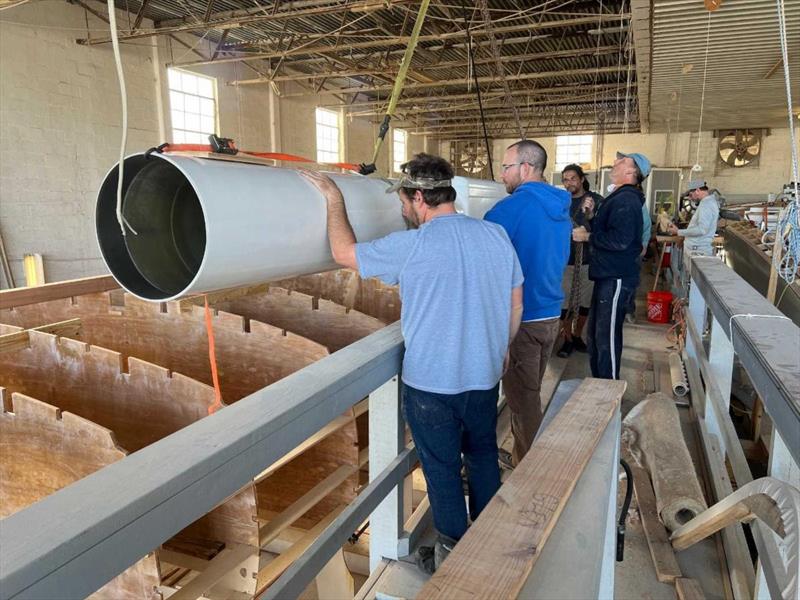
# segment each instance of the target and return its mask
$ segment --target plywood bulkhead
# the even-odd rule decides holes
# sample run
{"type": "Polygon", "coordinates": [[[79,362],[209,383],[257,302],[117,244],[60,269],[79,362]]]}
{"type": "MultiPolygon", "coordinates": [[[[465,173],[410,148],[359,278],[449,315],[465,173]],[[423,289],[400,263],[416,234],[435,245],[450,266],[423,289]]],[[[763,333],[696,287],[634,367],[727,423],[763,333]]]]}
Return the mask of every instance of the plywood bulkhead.
{"type": "MultiPolygon", "coordinates": [[[[0,519],[19,511],[58,490],[124,457],[127,453],[118,446],[112,432],[90,421],[23,394],[8,394],[0,387],[0,519]]],[[[161,598],[156,589],[160,581],[157,561],[153,554],[149,554],[98,590],[91,598],[113,600],[136,600],[161,598]]]]}

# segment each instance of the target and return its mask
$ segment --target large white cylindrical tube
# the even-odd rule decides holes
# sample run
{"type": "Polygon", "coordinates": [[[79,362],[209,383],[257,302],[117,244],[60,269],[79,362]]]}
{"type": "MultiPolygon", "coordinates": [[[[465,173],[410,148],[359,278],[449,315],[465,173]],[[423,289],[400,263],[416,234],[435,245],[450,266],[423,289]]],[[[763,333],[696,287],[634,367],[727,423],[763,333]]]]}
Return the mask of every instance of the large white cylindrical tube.
{"type": "MultiPolygon", "coordinates": [[[[96,212],[97,236],[103,258],[110,271],[123,288],[141,298],[154,301],[170,300],[181,296],[328,270],[337,268],[331,256],[326,233],[326,211],[324,197],[295,171],[258,164],[183,155],[154,153],[133,155],[125,158],[123,214],[132,231],[123,236],[115,216],[118,167],[108,173],[99,191],[96,212]]],[[[385,193],[388,181],[360,176],[331,174],[344,196],[349,218],[359,242],[371,240],[405,228],[397,195],[385,193]]],[[[470,203],[470,188],[478,186],[484,198],[491,196],[492,187],[498,200],[504,193],[501,185],[456,177],[460,210],[481,218],[488,200],[470,203]]]]}

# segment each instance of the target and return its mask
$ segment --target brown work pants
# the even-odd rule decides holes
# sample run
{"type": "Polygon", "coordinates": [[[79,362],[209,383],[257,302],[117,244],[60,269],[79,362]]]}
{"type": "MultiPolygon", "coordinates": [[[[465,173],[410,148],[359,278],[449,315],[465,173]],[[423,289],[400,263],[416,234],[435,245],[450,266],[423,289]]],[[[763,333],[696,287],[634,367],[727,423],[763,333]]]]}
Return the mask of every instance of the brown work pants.
{"type": "Polygon", "coordinates": [[[512,454],[514,466],[520,462],[531,446],[542,420],[543,412],[540,395],[542,380],[559,331],[560,320],[556,317],[545,321],[523,322],[510,347],[510,360],[509,367],[503,378],[503,388],[507,403],[511,411],[511,427],[514,441],[512,454]]]}

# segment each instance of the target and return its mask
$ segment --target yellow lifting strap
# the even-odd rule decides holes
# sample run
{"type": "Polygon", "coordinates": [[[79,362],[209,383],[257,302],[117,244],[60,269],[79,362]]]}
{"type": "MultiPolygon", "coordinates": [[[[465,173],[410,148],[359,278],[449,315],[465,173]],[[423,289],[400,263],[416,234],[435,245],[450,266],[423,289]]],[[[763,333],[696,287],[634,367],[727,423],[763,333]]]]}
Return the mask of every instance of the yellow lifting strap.
{"type": "Polygon", "coordinates": [[[361,174],[366,175],[375,171],[377,158],[386,134],[389,128],[389,122],[393,116],[402,91],[403,86],[418,40],[421,29],[431,0],[423,0],[421,4],[399,71],[395,80],[387,111],[381,124],[378,137],[375,143],[371,164],[367,165],[361,164],[360,169],[361,174]]]}

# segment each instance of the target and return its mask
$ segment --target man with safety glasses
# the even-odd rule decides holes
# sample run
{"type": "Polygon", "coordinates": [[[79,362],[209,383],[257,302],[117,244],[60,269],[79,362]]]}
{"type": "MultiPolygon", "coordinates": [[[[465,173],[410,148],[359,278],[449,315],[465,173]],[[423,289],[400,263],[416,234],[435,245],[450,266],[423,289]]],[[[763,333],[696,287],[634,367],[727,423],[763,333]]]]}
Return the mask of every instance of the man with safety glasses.
{"type": "Polygon", "coordinates": [[[397,192],[402,203],[402,214],[411,228],[367,243],[356,243],[340,190],[326,175],[308,171],[303,174],[326,196],[328,217],[327,228],[333,258],[341,265],[358,270],[362,278],[377,277],[387,284],[400,284],[401,324],[405,345],[402,373],[402,410],[413,437],[426,480],[438,540],[433,548],[420,548],[417,565],[432,574],[466,530],[468,523],[461,476],[462,462],[466,465],[469,490],[469,515],[474,521],[500,486],[496,434],[496,410],[499,384],[509,343],[518,329],[522,306],[522,270],[504,228],[456,212],[452,166],[442,158],[421,153],[402,166],[403,175],[386,193],[397,192]]]}
{"type": "Polygon", "coordinates": [[[543,175],[548,155],[540,144],[532,140],[522,140],[508,147],[503,158],[502,179],[509,196],[500,201],[485,215],[485,219],[500,224],[506,230],[517,253],[524,276],[522,325],[511,345],[509,367],[503,378],[503,388],[511,414],[511,426],[513,437],[512,465],[516,466],[528,451],[541,423],[543,415],[540,394],[542,380],[559,331],[561,307],[563,299],[562,278],[569,256],[572,224],[569,212],[570,194],[545,182],[543,175]]]}

